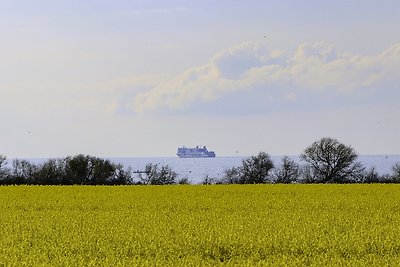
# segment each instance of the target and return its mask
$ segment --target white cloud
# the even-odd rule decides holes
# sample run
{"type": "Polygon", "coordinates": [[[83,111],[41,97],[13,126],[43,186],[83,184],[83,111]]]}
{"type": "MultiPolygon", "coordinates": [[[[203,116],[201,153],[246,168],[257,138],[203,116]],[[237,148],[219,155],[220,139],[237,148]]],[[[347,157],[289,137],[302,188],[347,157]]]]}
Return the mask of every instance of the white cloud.
{"type": "Polygon", "coordinates": [[[258,43],[254,44],[250,43],[245,43],[234,47],[220,52],[212,58],[210,63],[217,69],[221,77],[229,79],[238,79],[246,72],[250,69],[260,67],[266,64],[268,64],[268,60],[271,58],[271,54],[268,48],[258,43]]]}
{"type": "Polygon", "coordinates": [[[328,45],[321,42],[320,43],[310,44],[301,44],[298,49],[294,57],[298,60],[310,59],[314,58],[324,62],[330,62],[336,59],[337,59],[337,55],[333,45],[328,45]]]}
{"type": "Polygon", "coordinates": [[[363,56],[351,54],[337,53],[332,45],[321,43],[300,45],[296,52],[290,55],[278,50],[272,50],[259,43],[245,43],[217,53],[207,64],[187,70],[179,75],[171,76],[149,88],[136,94],[133,103],[133,110],[138,113],[161,109],[181,109],[189,106],[195,102],[208,102],[215,101],[235,92],[245,91],[249,92],[257,88],[262,88],[266,97],[275,95],[282,99],[295,101],[302,92],[309,92],[352,93],[367,89],[374,90],[385,90],[399,83],[400,79],[398,72],[400,68],[400,44],[394,45],[376,56],[363,56]]]}

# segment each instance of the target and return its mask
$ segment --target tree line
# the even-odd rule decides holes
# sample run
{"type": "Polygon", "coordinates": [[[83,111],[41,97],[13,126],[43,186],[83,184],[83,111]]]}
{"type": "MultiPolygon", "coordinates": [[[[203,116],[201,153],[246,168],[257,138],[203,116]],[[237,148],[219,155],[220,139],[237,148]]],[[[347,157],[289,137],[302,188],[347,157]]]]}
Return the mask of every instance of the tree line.
{"type": "Polygon", "coordinates": [[[130,169],[126,170],[122,165],[113,163],[108,160],[103,159],[87,155],[80,155],[58,159],[50,159],[43,163],[37,165],[25,160],[20,160],[16,159],[12,161],[12,168],[6,168],[6,156],[0,156],[0,184],[27,184],[50,185],[112,185],[125,184],[129,183],[130,175],[130,169]]]}
{"type": "MultiPolygon", "coordinates": [[[[224,176],[220,179],[207,176],[203,179],[202,184],[252,184],[277,183],[400,183],[400,163],[395,164],[392,169],[392,174],[378,174],[374,168],[368,170],[357,160],[358,156],[354,149],[341,143],[336,139],[327,137],[316,141],[304,150],[299,158],[306,164],[300,165],[285,155],[280,165],[275,167],[269,155],[263,151],[257,155],[244,159],[241,166],[225,170],[224,176]]],[[[12,161],[11,168],[7,166],[6,156],[0,155],[0,185],[26,184],[33,185],[155,185],[178,184],[190,184],[188,177],[178,178],[178,174],[169,166],[150,163],[146,165],[144,170],[138,173],[108,160],[88,155],[80,155],[57,159],[50,159],[40,164],[34,164],[26,160],[20,160],[16,159],[12,161]]]]}
{"type": "Polygon", "coordinates": [[[205,184],[217,183],[218,184],[238,184],[279,183],[385,183],[400,183],[400,163],[395,164],[392,168],[392,174],[379,174],[374,168],[366,169],[361,163],[357,161],[358,155],[352,147],[344,145],[337,140],[333,138],[326,137],[316,141],[304,150],[299,158],[306,164],[300,165],[287,156],[283,157],[280,166],[275,167],[269,155],[263,152],[242,161],[242,166],[232,168],[225,171],[225,176],[221,179],[211,179],[208,177],[202,182],[205,184]]]}

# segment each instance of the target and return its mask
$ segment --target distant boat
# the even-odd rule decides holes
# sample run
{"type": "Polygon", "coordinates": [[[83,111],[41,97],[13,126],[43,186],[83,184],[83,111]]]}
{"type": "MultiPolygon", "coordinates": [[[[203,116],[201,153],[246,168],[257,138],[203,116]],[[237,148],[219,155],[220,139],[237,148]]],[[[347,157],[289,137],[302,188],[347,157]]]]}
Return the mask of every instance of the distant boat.
{"type": "Polygon", "coordinates": [[[205,158],[216,157],[216,155],[214,151],[209,151],[204,145],[201,149],[198,145],[194,148],[188,148],[184,146],[183,147],[179,147],[177,151],[177,156],[181,158],[205,158]]]}

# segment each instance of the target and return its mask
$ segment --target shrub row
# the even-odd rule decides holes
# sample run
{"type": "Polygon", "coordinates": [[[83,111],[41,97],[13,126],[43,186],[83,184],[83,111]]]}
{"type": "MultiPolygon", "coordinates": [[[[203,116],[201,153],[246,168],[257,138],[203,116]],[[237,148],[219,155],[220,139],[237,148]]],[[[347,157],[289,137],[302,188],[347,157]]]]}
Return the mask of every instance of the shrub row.
{"type": "Polygon", "coordinates": [[[107,160],[87,155],[80,155],[58,159],[51,159],[41,164],[37,165],[31,163],[25,160],[13,160],[11,169],[5,167],[6,156],[0,156],[0,184],[27,184],[50,185],[72,185],[76,184],[85,185],[118,185],[130,183],[131,177],[131,171],[124,169],[122,165],[113,163],[107,160]]]}
{"type": "MultiPolygon", "coordinates": [[[[286,156],[282,158],[281,166],[275,167],[269,155],[263,152],[243,160],[241,166],[225,170],[225,174],[222,179],[218,179],[206,176],[201,184],[251,184],[274,183],[400,183],[400,162],[394,165],[392,174],[379,175],[374,168],[367,170],[357,160],[357,155],[353,149],[332,138],[323,138],[308,147],[300,157],[306,164],[301,166],[286,156]]],[[[138,173],[138,178],[134,179],[133,173],[130,168],[126,169],[120,164],[116,164],[104,159],[82,154],[76,156],[59,159],[51,159],[37,166],[25,160],[13,160],[11,169],[6,167],[6,157],[0,155],[0,185],[17,184],[62,185],[125,185],[129,184],[148,185],[183,184],[191,183],[186,177],[179,179],[177,173],[167,165],[147,164],[144,171],[138,173]]]]}

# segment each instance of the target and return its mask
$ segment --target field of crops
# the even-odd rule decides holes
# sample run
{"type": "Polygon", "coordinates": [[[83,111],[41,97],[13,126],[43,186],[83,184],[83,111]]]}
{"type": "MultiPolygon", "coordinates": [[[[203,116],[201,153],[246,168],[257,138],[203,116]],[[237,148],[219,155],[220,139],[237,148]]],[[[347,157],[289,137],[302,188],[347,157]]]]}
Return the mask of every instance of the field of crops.
{"type": "Polygon", "coordinates": [[[327,265],[396,266],[400,265],[400,185],[226,185],[204,186],[197,185],[175,186],[16,186],[0,187],[0,266],[194,266],[236,265],[241,266],[287,265],[291,266],[308,265],[323,266],[327,265]]]}

